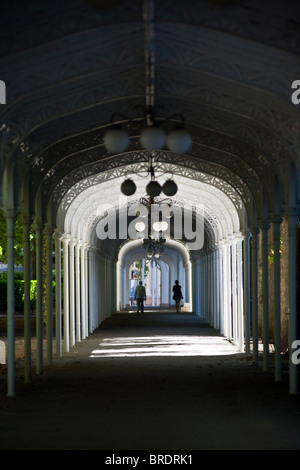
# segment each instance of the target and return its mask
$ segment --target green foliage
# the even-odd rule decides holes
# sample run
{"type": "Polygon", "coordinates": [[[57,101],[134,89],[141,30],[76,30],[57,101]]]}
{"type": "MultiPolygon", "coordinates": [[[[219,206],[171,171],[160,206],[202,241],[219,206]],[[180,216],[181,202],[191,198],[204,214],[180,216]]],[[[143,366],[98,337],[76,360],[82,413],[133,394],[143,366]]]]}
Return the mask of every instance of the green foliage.
{"type": "MultiPolygon", "coordinates": [[[[15,308],[16,312],[20,312],[23,310],[24,306],[23,295],[24,297],[24,281],[20,280],[16,280],[15,283],[15,308]]],[[[5,280],[0,280],[0,306],[1,312],[6,312],[7,310],[7,281],[5,280]]]]}
{"type": "MultiPolygon", "coordinates": [[[[139,279],[140,280],[142,280],[143,262],[143,261],[144,260],[140,259],[134,262],[134,268],[139,279]]],[[[144,274],[145,278],[146,278],[149,272],[149,260],[145,259],[145,269],[144,274]]]]}
{"type": "MultiPolygon", "coordinates": [[[[24,310],[24,280],[15,280],[15,308],[16,312],[22,313],[24,310]]],[[[6,314],[7,308],[7,280],[0,280],[0,311],[6,314]]],[[[36,302],[37,280],[31,280],[30,291],[30,297],[32,311],[36,309],[36,302]]],[[[53,292],[55,296],[55,282],[53,282],[53,292]]]]}
{"type": "MultiPolygon", "coordinates": [[[[20,214],[16,219],[15,226],[15,240],[14,244],[15,252],[15,264],[18,266],[23,266],[24,251],[23,236],[23,227],[22,222],[20,214]]],[[[3,262],[7,263],[7,241],[6,226],[7,226],[3,211],[0,210],[0,258],[3,262]]],[[[34,240],[35,236],[33,230],[30,235],[31,243],[31,250],[34,246],[34,240]]]]}
{"type": "MultiPolygon", "coordinates": [[[[268,260],[269,258],[269,263],[272,264],[274,263],[275,252],[274,245],[270,245],[269,248],[269,253],[268,260]]],[[[279,252],[281,256],[282,253],[283,243],[283,238],[281,235],[280,242],[280,248],[279,252]]]]}
{"type": "Polygon", "coordinates": [[[6,312],[7,308],[7,281],[0,280],[0,311],[2,312],[6,312]]]}
{"type": "MultiPolygon", "coordinates": [[[[23,271],[15,271],[15,280],[24,280],[24,275],[23,271]]],[[[7,271],[3,271],[5,272],[0,273],[0,280],[7,280],[8,276],[8,275],[7,271]]]]}

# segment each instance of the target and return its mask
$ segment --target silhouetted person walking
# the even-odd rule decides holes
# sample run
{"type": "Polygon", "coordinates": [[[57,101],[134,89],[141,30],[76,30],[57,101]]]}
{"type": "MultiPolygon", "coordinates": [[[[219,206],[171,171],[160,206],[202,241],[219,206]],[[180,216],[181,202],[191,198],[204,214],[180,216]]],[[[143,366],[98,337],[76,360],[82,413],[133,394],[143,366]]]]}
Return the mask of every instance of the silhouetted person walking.
{"type": "Polygon", "coordinates": [[[178,312],[180,312],[180,302],[182,298],[183,300],[182,290],[181,292],[181,287],[176,279],[175,284],[173,287],[173,300],[175,300],[176,304],[177,313],[178,312]]]}
{"type": "Polygon", "coordinates": [[[145,288],[142,284],[142,281],[139,281],[139,285],[136,288],[135,294],[135,298],[137,301],[137,312],[138,314],[140,309],[142,314],[144,311],[144,299],[146,302],[146,293],[145,288]]]}

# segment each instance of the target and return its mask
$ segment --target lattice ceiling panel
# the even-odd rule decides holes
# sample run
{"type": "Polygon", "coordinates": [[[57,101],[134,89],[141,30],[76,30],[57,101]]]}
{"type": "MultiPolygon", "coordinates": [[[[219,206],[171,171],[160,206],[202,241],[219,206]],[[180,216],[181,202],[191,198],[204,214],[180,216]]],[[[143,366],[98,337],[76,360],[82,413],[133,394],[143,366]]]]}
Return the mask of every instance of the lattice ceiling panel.
{"type": "MultiPolygon", "coordinates": [[[[26,177],[30,211],[34,211],[37,192],[42,191],[45,215],[49,200],[53,202],[53,216],[63,199],[82,183],[82,191],[101,171],[104,178],[113,178],[124,173],[126,166],[143,164],[144,154],[138,154],[137,136],[142,124],[143,113],[136,106],[145,105],[147,90],[145,75],[146,61],[145,22],[143,18],[143,1],[121,0],[110,4],[110,8],[92,9],[85,0],[74,0],[25,3],[19,0],[1,6],[0,29],[0,79],[5,81],[7,88],[7,104],[0,106],[0,199],[3,192],[3,173],[5,168],[13,168],[16,201],[21,202],[23,184],[26,177]],[[103,134],[115,111],[131,117],[136,121],[123,120],[133,139],[128,154],[116,157],[108,155],[102,146],[103,134]]],[[[259,208],[265,192],[271,210],[276,176],[283,187],[284,203],[288,197],[290,163],[294,161],[300,172],[300,125],[299,112],[291,102],[291,82],[300,77],[299,49],[300,45],[300,3],[292,0],[272,2],[272,7],[266,2],[249,0],[233,2],[229,9],[206,0],[165,0],[161,2],[155,0],[154,5],[154,35],[155,83],[154,94],[155,104],[163,106],[160,118],[180,111],[185,118],[195,143],[191,152],[183,158],[164,152],[160,155],[160,163],[186,168],[186,173],[198,171],[226,184],[229,197],[238,196],[248,209],[253,199],[259,208]]]]}

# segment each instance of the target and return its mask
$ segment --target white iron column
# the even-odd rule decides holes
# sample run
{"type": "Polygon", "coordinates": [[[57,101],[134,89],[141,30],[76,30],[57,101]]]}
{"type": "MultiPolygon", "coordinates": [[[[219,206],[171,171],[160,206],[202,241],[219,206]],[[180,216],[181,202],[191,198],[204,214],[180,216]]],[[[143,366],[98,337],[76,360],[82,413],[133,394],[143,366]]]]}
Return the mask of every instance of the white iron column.
{"type": "Polygon", "coordinates": [[[209,307],[208,290],[208,286],[209,282],[208,277],[209,272],[208,265],[208,254],[206,251],[204,258],[204,305],[205,317],[206,323],[209,323],[209,307]]]}
{"type": "MultiPolygon", "coordinates": [[[[100,288],[99,286],[100,292],[100,296],[101,314],[101,318],[104,320],[106,317],[106,297],[105,293],[106,285],[105,287],[106,271],[106,261],[102,254],[101,256],[100,254],[100,279],[99,277],[100,283],[100,288]]],[[[126,283],[127,277],[126,275],[125,278],[125,283],[126,283]]],[[[127,273],[126,269],[125,268],[125,273],[127,273]]],[[[126,285],[127,288],[127,284],[124,285],[126,285]]]]}
{"type": "Polygon", "coordinates": [[[225,324],[226,327],[225,334],[228,340],[232,340],[232,283],[231,278],[232,280],[231,271],[231,245],[228,240],[225,245],[226,251],[225,257],[226,259],[226,272],[224,272],[226,283],[225,287],[226,289],[226,297],[227,303],[226,307],[225,324]]]}
{"type": "Polygon", "coordinates": [[[203,270],[202,272],[203,257],[199,258],[199,262],[197,272],[197,282],[196,286],[198,298],[198,314],[202,319],[203,317],[202,298],[202,278],[203,270]]]}
{"type": "Polygon", "coordinates": [[[36,271],[37,279],[36,298],[37,296],[36,305],[36,338],[37,342],[36,359],[36,371],[37,375],[41,374],[43,370],[43,224],[36,224],[36,271]]]}
{"type": "Polygon", "coordinates": [[[55,290],[55,301],[56,319],[55,324],[56,322],[56,353],[57,357],[62,357],[62,292],[61,285],[62,281],[61,276],[61,244],[62,236],[60,232],[55,232],[54,239],[55,237],[55,283],[56,281],[55,290]]]}
{"type": "Polygon", "coordinates": [[[207,252],[206,257],[206,295],[207,319],[207,323],[210,324],[210,273],[209,256],[209,252],[207,252]]]}
{"type": "Polygon", "coordinates": [[[240,351],[244,353],[244,308],[243,285],[243,240],[241,236],[237,241],[237,296],[238,306],[237,310],[238,312],[238,342],[240,351]]]}
{"type": "Polygon", "coordinates": [[[82,339],[86,339],[86,282],[85,278],[86,274],[85,255],[85,244],[83,243],[80,248],[81,266],[81,284],[80,288],[81,292],[81,333],[82,339]]]}
{"type": "Polygon", "coordinates": [[[217,329],[219,329],[220,331],[221,319],[221,290],[221,281],[222,271],[221,267],[222,257],[221,255],[222,251],[220,247],[218,246],[216,254],[216,286],[217,306],[217,329]]]}
{"type": "Polygon", "coordinates": [[[238,343],[238,321],[237,298],[237,243],[235,238],[232,243],[232,253],[231,257],[232,261],[232,311],[233,309],[232,316],[232,333],[234,345],[238,343]]]}
{"type": "Polygon", "coordinates": [[[76,290],[75,288],[76,294],[76,341],[79,342],[81,341],[81,297],[80,286],[81,288],[80,279],[80,252],[81,242],[79,241],[78,240],[75,246],[75,256],[76,274],[75,272],[76,280],[76,290]]]}
{"type": "Polygon", "coordinates": [[[224,256],[223,257],[224,252],[223,243],[220,244],[219,253],[219,267],[220,271],[219,276],[219,281],[220,285],[219,288],[220,308],[220,334],[224,336],[224,305],[225,301],[223,293],[224,291],[224,266],[223,262],[224,256]]]}
{"type": "Polygon", "coordinates": [[[296,243],[297,229],[297,222],[299,211],[299,207],[289,207],[287,213],[288,217],[289,245],[289,322],[289,340],[290,362],[289,372],[290,394],[294,395],[298,393],[298,366],[292,362],[292,357],[297,348],[293,348],[293,343],[298,340],[297,335],[297,247],[296,243]]]}
{"type": "Polygon", "coordinates": [[[47,274],[46,283],[47,314],[47,364],[52,366],[53,360],[53,280],[52,259],[53,261],[52,253],[53,231],[52,227],[47,227],[46,230],[46,270],[47,274]]]}
{"type": "Polygon", "coordinates": [[[70,346],[71,348],[75,346],[75,255],[74,251],[75,245],[77,240],[70,236],[69,247],[69,315],[70,323],[69,321],[70,333],[70,346]]]}
{"type": "Polygon", "coordinates": [[[7,394],[10,398],[15,395],[15,288],[15,277],[14,268],[15,260],[14,249],[15,227],[15,215],[12,213],[6,213],[7,233],[7,257],[8,261],[7,294],[7,328],[8,350],[8,358],[7,365],[8,369],[7,382],[7,394]]]}
{"type": "Polygon", "coordinates": [[[213,282],[213,253],[214,252],[210,251],[209,256],[209,288],[210,316],[210,325],[213,326],[214,326],[214,301],[213,282]]]}
{"type": "MultiPolygon", "coordinates": [[[[103,259],[101,255],[99,253],[99,272],[98,279],[99,293],[98,297],[99,301],[99,316],[101,321],[105,320],[104,319],[103,295],[103,288],[102,286],[104,277],[103,276],[103,259]]],[[[121,267],[121,281],[122,285],[126,285],[126,278],[125,274],[126,270],[125,267],[121,267]]],[[[123,305],[123,301],[126,291],[125,286],[123,291],[122,289],[121,298],[121,309],[123,305]]],[[[124,301],[125,305],[126,303],[126,298],[124,301]]]]}
{"type": "Polygon", "coordinates": [[[217,330],[219,327],[219,317],[218,319],[219,311],[219,293],[218,272],[218,251],[216,247],[213,253],[213,272],[214,276],[213,277],[213,287],[214,307],[214,326],[217,330]]]}
{"type": "Polygon", "coordinates": [[[93,330],[92,329],[92,321],[94,307],[93,309],[93,303],[94,299],[93,298],[92,283],[93,275],[92,271],[93,259],[93,253],[91,248],[88,253],[88,264],[89,282],[88,289],[89,309],[89,319],[88,328],[89,334],[91,334],[93,330]]]}
{"type": "Polygon", "coordinates": [[[270,226],[268,222],[264,222],[262,225],[262,285],[263,307],[263,367],[264,371],[269,371],[269,345],[270,341],[269,324],[269,276],[268,272],[269,266],[269,251],[268,234],[270,226]]]}
{"type": "Polygon", "coordinates": [[[214,251],[214,300],[215,298],[214,305],[214,320],[215,328],[219,330],[219,323],[220,325],[219,318],[219,267],[219,258],[218,247],[216,247],[214,251]]]}
{"type": "Polygon", "coordinates": [[[250,297],[250,284],[251,286],[250,279],[250,235],[247,230],[244,234],[243,252],[244,268],[244,317],[245,339],[245,350],[246,354],[250,354],[251,332],[250,297]]]}
{"type": "Polygon", "coordinates": [[[66,234],[63,238],[63,264],[64,268],[63,273],[64,298],[64,352],[69,352],[69,340],[70,336],[69,325],[69,238],[66,234]]]}
{"type": "Polygon", "coordinates": [[[204,255],[202,255],[200,261],[200,275],[199,279],[200,287],[200,312],[201,318],[205,319],[205,313],[204,296],[205,282],[204,259],[204,255]]]}
{"type": "MultiPolygon", "coordinates": [[[[96,253],[96,264],[95,283],[95,290],[97,303],[96,308],[97,306],[97,313],[96,311],[97,319],[97,328],[102,322],[101,316],[100,299],[100,293],[98,288],[100,275],[100,256],[98,250],[96,253]]],[[[118,289],[117,284],[117,278],[116,280],[116,305],[118,305],[117,298],[117,293],[118,289]]],[[[117,311],[117,306],[116,309],[117,311]]]]}
{"type": "Polygon", "coordinates": [[[89,285],[90,281],[89,276],[89,253],[90,245],[86,243],[85,258],[85,278],[86,288],[85,286],[86,294],[85,301],[86,305],[85,310],[85,322],[86,326],[85,327],[87,337],[89,334],[89,317],[90,313],[89,296],[89,285]]]}
{"type": "Polygon", "coordinates": [[[251,229],[252,235],[252,244],[251,248],[252,264],[252,326],[253,348],[253,362],[258,365],[259,363],[258,343],[259,339],[258,334],[258,236],[259,230],[255,227],[251,229]]]}
{"type": "Polygon", "coordinates": [[[24,255],[24,348],[25,356],[24,371],[24,375],[25,383],[29,383],[31,380],[31,303],[30,299],[31,275],[31,268],[30,270],[31,262],[30,257],[31,253],[30,246],[30,231],[31,219],[28,217],[23,217],[23,233],[24,255]]]}
{"type": "Polygon", "coordinates": [[[210,254],[210,289],[211,309],[211,319],[210,323],[214,328],[215,326],[215,301],[214,282],[214,265],[215,253],[213,249],[212,250],[210,254]]]}
{"type": "Polygon", "coordinates": [[[151,292],[152,302],[152,306],[155,306],[155,299],[154,295],[155,289],[155,274],[154,269],[155,269],[154,265],[154,261],[152,259],[151,264],[151,292]]]}
{"type": "Polygon", "coordinates": [[[200,282],[201,276],[201,258],[199,258],[195,263],[195,275],[193,283],[195,294],[195,312],[197,316],[201,316],[201,280],[200,282]]]}
{"type": "MultiPolygon", "coordinates": [[[[93,290],[94,284],[94,252],[92,248],[91,248],[89,252],[89,291],[88,289],[89,295],[89,333],[93,333],[94,321],[95,309],[95,305],[94,288],[93,290]]],[[[109,295],[108,291],[106,295],[109,295]]]]}
{"type": "Polygon", "coordinates": [[[282,217],[278,216],[273,218],[273,233],[274,255],[274,304],[275,330],[275,381],[282,381],[282,371],[281,348],[281,256],[280,252],[281,244],[281,229],[282,217]]]}
{"type": "Polygon", "coordinates": [[[158,263],[156,263],[156,304],[159,308],[159,300],[160,294],[159,290],[160,278],[159,276],[160,272],[158,263]]]}
{"type": "Polygon", "coordinates": [[[228,311],[228,302],[229,290],[228,283],[227,254],[227,246],[226,242],[222,241],[223,263],[223,288],[222,292],[223,304],[223,310],[222,329],[222,333],[226,338],[228,329],[227,327],[228,323],[227,321],[228,311]]]}

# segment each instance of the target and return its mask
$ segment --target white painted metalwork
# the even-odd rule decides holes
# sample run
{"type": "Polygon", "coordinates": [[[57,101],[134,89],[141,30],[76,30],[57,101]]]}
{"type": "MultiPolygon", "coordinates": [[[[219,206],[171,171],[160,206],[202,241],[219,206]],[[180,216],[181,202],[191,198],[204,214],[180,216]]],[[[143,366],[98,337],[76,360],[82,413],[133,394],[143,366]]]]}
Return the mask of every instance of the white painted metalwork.
{"type": "MultiPolygon", "coordinates": [[[[172,172],[180,190],[174,201],[178,207],[192,207],[200,203],[204,205],[204,245],[202,250],[188,251],[183,243],[168,239],[170,280],[173,281],[171,254],[176,253],[186,272],[186,292],[194,311],[249,354],[252,338],[254,363],[259,364],[258,295],[258,254],[263,253],[263,288],[264,370],[269,367],[268,248],[268,226],[272,223],[274,232],[276,381],[281,379],[280,338],[281,334],[280,269],[280,229],[283,216],[287,217],[289,225],[289,348],[297,335],[296,280],[296,232],[299,213],[300,126],[298,109],[291,103],[291,81],[299,78],[300,66],[298,54],[299,30],[291,19],[299,15],[299,4],[286,6],[273,5],[271,11],[262,4],[245,9],[239,5],[229,9],[218,9],[203,1],[177,2],[175,9],[172,0],[156,3],[144,1],[144,10],[152,16],[142,17],[139,2],[120,2],[119,10],[110,9],[97,16],[82,3],[74,7],[73,0],[66,0],[62,5],[40,5],[38,10],[23,12],[22,19],[9,3],[1,12],[0,29],[5,30],[10,47],[3,41],[0,45],[1,82],[6,84],[6,102],[0,109],[0,200],[7,223],[8,269],[8,396],[15,395],[14,326],[14,221],[20,209],[23,217],[24,236],[25,308],[25,380],[29,382],[31,373],[29,292],[30,286],[29,251],[29,223],[35,220],[37,249],[37,374],[43,371],[43,280],[45,232],[47,228],[47,361],[52,362],[52,339],[50,327],[52,316],[51,234],[55,233],[56,303],[56,355],[60,357],[62,340],[66,351],[85,338],[124,301],[122,292],[126,289],[126,258],[139,253],[138,243],[123,244],[118,240],[99,241],[96,235],[100,204],[116,208],[120,183],[126,175],[140,171],[148,160],[137,139],[146,122],[139,106],[145,103],[162,106],[157,119],[180,112],[184,116],[193,141],[193,147],[181,156],[164,149],[157,154],[157,166],[163,171],[172,172]],[[130,136],[130,148],[119,156],[107,152],[102,140],[110,124],[110,117],[116,111],[131,118],[120,117],[120,122],[130,136]],[[64,257],[64,304],[61,309],[61,243],[64,257]],[[61,25],[56,22],[62,8],[69,21],[61,25]],[[20,24],[27,33],[17,42],[20,24]],[[262,247],[257,243],[260,230],[263,240],[262,247]],[[250,296],[252,301],[252,325],[250,325],[250,296]],[[64,335],[60,329],[63,313],[64,335]],[[9,18],[10,28],[5,28],[9,18]]],[[[298,380],[296,366],[290,361],[290,393],[297,393],[298,380]]],[[[136,197],[142,195],[143,179],[137,178],[139,187],[136,197]]]]}

